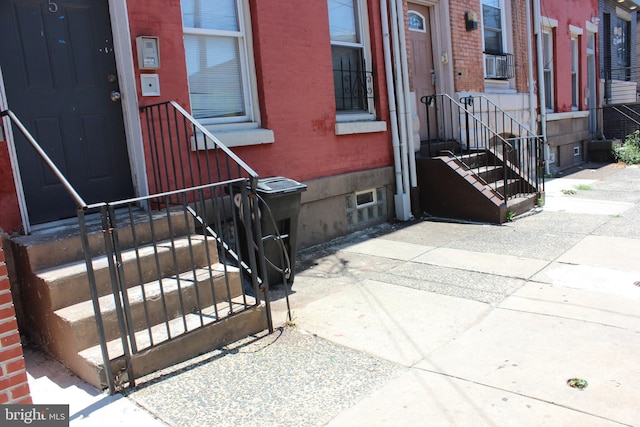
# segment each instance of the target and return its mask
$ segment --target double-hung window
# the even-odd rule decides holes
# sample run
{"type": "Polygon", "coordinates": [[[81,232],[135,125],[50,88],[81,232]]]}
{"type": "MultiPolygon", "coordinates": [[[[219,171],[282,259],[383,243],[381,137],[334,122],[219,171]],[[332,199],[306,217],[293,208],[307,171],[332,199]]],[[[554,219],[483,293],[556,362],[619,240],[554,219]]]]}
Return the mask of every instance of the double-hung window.
{"type": "Polygon", "coordinates": [[[514,77],[514,72],[513,55],[508,53],[506,43],[505,9],[504,0],[482,0],[482,19],[485,78],[489,79],[506,80],[514,77]]]}
{"type": "Polygon", "coordinates": [[[578,36],[571,36],[571,80],[572,102],[572,110],[579,110],[579,66],[579,40],[578,36]]]}
{"type": "Polygon", "coordinates": [[[373,77],[370,65],[371,61],[368,45],[367,24],[367,14],[365,1],[357,0],[327,0],[329,18],[335,97],[338,120],[353,120],[355,117],[373,119],[373,77]]]}
{"type": "Polygon", "coordinates": [[[249,65],[250,57],[247,53],[247,31],[244,17],[243,0],[181,0],[185,51],[192,115],[204,124],[249,122],[253,121],[251,79],[249,73],[249,65]]]}
{"type": "Polygon", "coordinates": [[[555,100],[554,97],[555,90],[554,85],[554,31],[553,29],[557,27],[557,21],[547,18],[543,18],[542,39],[542,63],[544,82],[544,86],[545,106],[546,110],[550,112],[554,111],[555,100]]]}

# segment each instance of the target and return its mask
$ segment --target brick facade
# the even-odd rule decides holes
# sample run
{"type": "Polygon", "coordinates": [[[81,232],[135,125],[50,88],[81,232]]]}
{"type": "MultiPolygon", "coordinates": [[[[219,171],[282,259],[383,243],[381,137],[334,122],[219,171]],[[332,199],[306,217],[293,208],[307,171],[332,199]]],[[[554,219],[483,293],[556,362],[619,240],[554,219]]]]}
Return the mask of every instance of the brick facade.
{"type": "Polygon", "coordinates": [[[21,342],[17,324],[4,253],[2,246],[2,240],[0,240],[0,404],[32,404],[21,342]]]}
{"type": "Polygon", "coordinates": [[[466,31],[464,17],[466,12],[474,12],[481,16],[480,2],[476,0],[449,1],[453,68],[454,78],[454,86],[456,92],[484,92],[484,79],[482,47],[482,30],[480,24],[477,30],[466,31]]]}

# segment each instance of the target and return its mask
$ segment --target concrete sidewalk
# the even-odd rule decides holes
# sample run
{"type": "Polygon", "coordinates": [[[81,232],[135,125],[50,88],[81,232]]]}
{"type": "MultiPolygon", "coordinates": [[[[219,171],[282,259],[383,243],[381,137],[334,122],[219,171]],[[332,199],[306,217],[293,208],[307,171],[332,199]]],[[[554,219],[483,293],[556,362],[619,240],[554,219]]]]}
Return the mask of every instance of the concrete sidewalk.
{"type": "Polygon", "coordinates": [[[502,226],[456,223],[424,219],[409,224],[383,225],[299,253],[296,278],[290,300],[294,319],[285,328],[286,306],[282,289],[274,289],[274,319],[279,329],[273,334],[253,337],[142,379],[126,396],[101,395],[67,374],[57,365],[35,353],[27,353],[28,371],[40,376],[30,378],[35,403],[71,403],[71,425],[268,426],[414,426],[491,426],[640,425],[640,299],[640,167],[587,165],[575,174],[547,181],[545,209],[502,226]],[[585,389],[571,388],[566,382],[575,377],[589,382],[585,389]],[[83,400],[70,394],[84,390],[83,400]]]}

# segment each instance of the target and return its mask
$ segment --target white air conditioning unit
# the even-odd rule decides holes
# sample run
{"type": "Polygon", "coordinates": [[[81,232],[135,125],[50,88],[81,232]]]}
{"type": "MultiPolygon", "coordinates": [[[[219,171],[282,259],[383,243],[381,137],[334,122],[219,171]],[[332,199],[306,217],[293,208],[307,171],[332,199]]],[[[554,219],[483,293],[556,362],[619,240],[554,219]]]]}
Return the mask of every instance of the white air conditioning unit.
{"type": "Polygon", "coordinates": [[[508,77],[507,68],[507,58],[504,56],[500,56],[496,55],[486,54],[485,57],[485,68],[486,78],[497,78],[502,79],[508,77]]]}

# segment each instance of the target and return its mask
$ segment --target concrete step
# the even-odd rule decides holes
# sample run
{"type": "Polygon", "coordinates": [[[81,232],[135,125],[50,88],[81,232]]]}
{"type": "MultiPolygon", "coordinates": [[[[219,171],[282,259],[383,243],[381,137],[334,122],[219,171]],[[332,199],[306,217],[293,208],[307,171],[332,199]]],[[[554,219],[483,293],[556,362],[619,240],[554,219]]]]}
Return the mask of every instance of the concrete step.
{"type": "MultiPolygon", "coordinates": [[[[77,218],[35,232],[30,235],[12,238],[12,242],[27,256],[32,271],[44,270],[58,265],[62,265],[84,260],[85,254],[82,244],[77,218]]],[[[163,211],[149,213],[140,211],[131,212],[127,210],[117,211],[115,226],[121,247],[125,248],[132,247],[135,241],[138,247],[152,242],[150,218],[153,222],[153,230],[157,240],[164,240],[170,238],[172,234],[176,236],[184,235],[194,230],[194,223],[192,218],[185,217],[182,209],[174,209],[169,212],[163,211]]],[[[88,241],[93,255],[105,255],[101,218],[97,214],[87,215],[88,241]]]]}
{"type": "MultiPolygon", "coordinates": [[[[151,330],[151,335],[146,329],[135,334],[138,352],[132,355],[132,368],[137,378],[215,349],[266,329],[267,325],[264,305],[258,304],[252,297],[237,297],[232,302],[232,310],[227,302],[208,307],[202,310],[202,316],[194,313],[188,315],[184,322],[182,318],[173,320],[168,323],[154,326],[151,330]]],[[[100,345],[96,345],[79,352],[70,362],[75,373],[90,384],[100,388],[106,388],[107,384],[100,345]]],[[[122,384],[128,381],[123,354],[122,340],[116,339],[106,343],[112,370],[117,379],[116,383],[122,384]]]]}
{"type": "MultiPolygon", "coordinates": [[[[228,301],[242,294],[242,286],[239,272],[237,268],[216,263],[209,268],[203,268],[139,285],[130,287],[127,292],[133,331],[139,331],[196,312],[217,302],[228,301]],[[228,281],[225,277],[225,268],[228,275],[228,281]]],[[[73,342],[73,347],[77,352],[99,344],[99,338],[92,300],[87,300],[55,311],[51,321],[59,324],[57,330],[73,338],[66,342],[73,342]]],[[[108,341],[121,336],[113,296],[109,294],[99,298],[105,336],[108,341]]]]}
{"type": "MultiPolygon", "coordinates": [[[[192,258],[197,267],[213,264],[218,261],[216,241],[210,237],[206,237],[202,235],[192,234],[192,235],[159,242],[154,246],[149,245],[134,249],[128,249],[122,252],[122,266],[125,282],[128,287],[155,280],[159,278],[192,268],[192,258]]],[[[55,310],[87,300],[91,298],[89,283],[85,261],[83,260],[35,272],[42,286],[47,288],[50,298],[51,309],[55,310]]],[[[111,282],[108,257],[104,256],[99,256],[93,259],[93,267],[98,295],[103,296],[112,293],[111,282]]]]}

